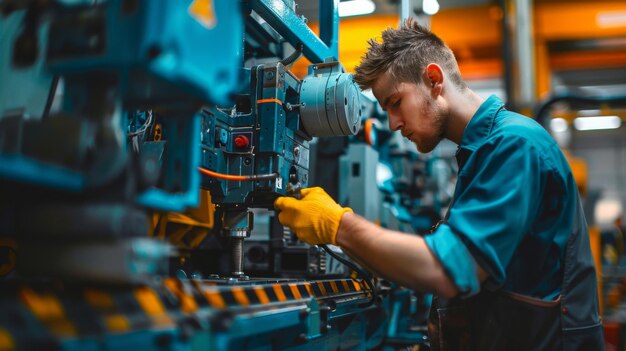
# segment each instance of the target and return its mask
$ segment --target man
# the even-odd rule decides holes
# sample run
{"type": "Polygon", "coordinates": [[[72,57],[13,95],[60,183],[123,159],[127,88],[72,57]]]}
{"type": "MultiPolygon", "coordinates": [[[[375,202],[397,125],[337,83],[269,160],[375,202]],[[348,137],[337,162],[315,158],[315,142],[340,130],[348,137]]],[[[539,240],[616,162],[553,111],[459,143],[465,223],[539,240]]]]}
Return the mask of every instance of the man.
{"type": "Polygon", "coordinates": [[[565,158],[549,134],[534,120],[506,110],[500,100],[494,96],[484,100],[469,89],[463,81],[453,54],[440,38],[410,19],[397,30],[387,29],[382,34],[382,42],[369,41],[370,46],[355,74],[355,80],[363,89],[370,88],[388,114],[390,127],[414,142],[421,152],[430,152],[444,137],[460,145],[457,154],[459,174],[454,197],[445,220],[424,238],[380,228],[339,205],[320,188],[303,189],[301,200],[285,197],[275,200],[280,222],[295,231],[299,238],[311,244],[334,243],[375,273],[412,289],[433,292],[438,296],[432,308],[429,329],[433,350],[602,350],[603,338],[597,303],[596,278],[589,243],[587,228],[573,176],[565,158]]]}

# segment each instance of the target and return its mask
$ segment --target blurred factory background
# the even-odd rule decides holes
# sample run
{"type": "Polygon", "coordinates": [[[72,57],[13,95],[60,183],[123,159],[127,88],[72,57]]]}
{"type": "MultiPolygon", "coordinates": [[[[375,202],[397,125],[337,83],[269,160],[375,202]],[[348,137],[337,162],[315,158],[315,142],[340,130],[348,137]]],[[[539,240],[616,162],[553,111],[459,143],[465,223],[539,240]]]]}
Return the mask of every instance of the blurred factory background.
{"type": "Polygon", "coordinates": [[[0,293],[0,349],[201,349],[205,350],[280,349],[428,350],[426,319],[431,296],[404,289],[364,272],[337,248],[323,248],[302,243],[276,220],[271,203],[277,196],[297,194],[301,187],[322,185],[337,201],[385,227],[421,235],[441,218],[450,201],[456,178],[455,145],[446,141],[430,154],[419,154],[413,145],[388,129],[386,116],[370,92],[360,92],[350,76],[367,48],[367,40],[410,15],[429,27],[452,48],[468,86],[484,98],[495,93],[510,109],[536,118],[556,138],[568,157],[584,201],[601,292],[607,350],[626,350],[626,225],[620,221],[626,209],[626,2],[617,0],[240,0],[50,0],[1,0],[0,9],[0,293]],[[310,91],[329,91],[342,95],[332,102],[310,91]],[[327,124],[310,122],[315,114],[327,124]]]}
{"type": "MultiPolygon", "coordinates": [[[[462,73],[472,89],[485,96],[495,94],[520,110],[531,114],[532,108],[552,96],[569,94],[579,96],[623,96],[626,91],[626,8],[622,1],[542,0],[526,1],[440,0],[431,3],[438,3],[438,12],[429,17],[423,9],[430,1],[406,1],[365,0],[341,2],[371,12],[357,16],[342,17],[340,24],[340,58],[347,68],[357,65],[366,47],[365,41],[385,28],[398,22],[403,10],[427,23],[454,51],[462,73]]],[[[624,126],[610,127],[596,131],[577,129],[573,123],[574,118],[588,116],[616,116],[624,120],[624,103],[614,103],[609,111],[606,104],[594,107],[568,107],[563,116],[568,126],[566,131],[556,126],[553,132],[567,134],[562,145],[587,162],[587,188],[594,192],[601,192],[601,197],[626,203],[626,170],[624,166],[624,126]]],[[[317,22],[318,15],[316,2],[302,2],[298,10],[313,23],[317,22]]],[[[601,213],[599,220],[606,220],[601,213]]]]}

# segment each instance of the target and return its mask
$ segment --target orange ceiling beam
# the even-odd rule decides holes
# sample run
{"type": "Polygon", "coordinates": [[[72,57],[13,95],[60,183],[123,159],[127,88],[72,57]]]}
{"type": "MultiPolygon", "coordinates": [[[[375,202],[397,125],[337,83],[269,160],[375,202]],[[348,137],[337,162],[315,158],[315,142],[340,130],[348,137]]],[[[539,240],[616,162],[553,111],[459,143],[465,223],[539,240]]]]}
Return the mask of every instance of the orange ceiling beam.
{"type": "MultiPolygon", "coordinates": [[[[626,1],[557,1],[535,2],[534,7],[534,26],[537,56],[537,75],[550,75],[550,67],[573,69],[600,67],[619,67],[626,66],[626,60],[623,53],[588,52],[572,54],[548,54],[545,45],[548,41],[621,37],[626,37],[626,1]]],[[[452,49],[457,57],[461,71],[466,79],[481,79],[502,77],[503,72],[503,64],[501,60],[502,32],[501,28],[502,10],[496,5],[486,5],[443,10],[431,17],[431,27],[452,49]]],[[[348,72],[353,72],[367,49],[367,39],[380,37],[380,33],[388,27],[396,28],[399,22],[399,16],[392,14],[342,18],[339,25],[339,58],[348,72]]],[[[306,75],[309,61],[301,58],[292,69],[297,76],[302,77],[306,75]]],[[[546,84],[540,84],[539,91],[549,90],[549,78],[546,84]]],[[[317,23],[310,23],[310,27],[317,32],[317,23]]]]}
{"type": "Polygon", "coordinates": [[[551,66],[556,70],[568,70],[597,68],[601,62],[603,68],[615,68],[626,67],[626,50],[621,51],[596,51],[574,52],[554,54],[550,55],[549,61],[551,66]]]}
{"type": "Polygon", "coordinates": [[[626,60],[624,50],[553,53],[548,52],[548,41],[567,40],[604,39],[626,36],[626,3],[614,1],[586,1],[584,2],[543,2],[535,4],[534,19],[535,41],[536,83],[536,94],[538,98],[543,98],[549,95],[552,89],[551,84],[552,70],[575,70],[599,68],[613,68],[626,67],[626,60]]]}
{"type": "Polygon", "coordinates": [[[544,2],[535,4],[534,19],[535,36],[544,40],[590,39],[622,36],[626,35],[626,1],[586,1],[584,2],[544,2]]]}
{"type": "Polygon", "coordinates": [[[465,80],[479,80],[494,79],[500,77],[504,69],[502,60],[499,58],[487,58],[489,59],[471,60],[467,60],[459,61],[459,68],[462,75],[465,80]]]}
{"type": "Polygon", "coordinates": [[[502,12],[498,6],[493,5],[491,6],[478,6],[443,10],[431,17],[431,29],[440,37],[452,48],[470,48],[475,46],[496,45],[500,45],[502,38],[501,24],[502,12]]]}
{"type": "Polygon", "coordinates": [[[493,79],[503,75],[503,65],[500,57],[501,53],[502,34],[501,27],[502,11],[498,6],[490,5],[488,6],[476,6],[443,10],[431,17],[431,30],[442,38],[453,51],[459,63],[460,70],[464,78],[469,80],[476,79],[493,79]],[[490,52],[491,56],[477,55],[477,50],[490,52]]]}

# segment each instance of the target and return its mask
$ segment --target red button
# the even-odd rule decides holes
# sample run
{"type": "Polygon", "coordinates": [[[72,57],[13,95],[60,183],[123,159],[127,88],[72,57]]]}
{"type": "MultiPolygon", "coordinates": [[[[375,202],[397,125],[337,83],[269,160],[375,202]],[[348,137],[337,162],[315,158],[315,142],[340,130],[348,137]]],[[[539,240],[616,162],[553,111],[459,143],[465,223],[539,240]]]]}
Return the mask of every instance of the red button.
{"type": "Polygon", "coordinates": [[[240,135],[240,136],[235,137],[234,142],[235,146],[239,148],[243,148],[248,147],[249,143],[249,139],[245,136],[244,135],[240,135]]]}

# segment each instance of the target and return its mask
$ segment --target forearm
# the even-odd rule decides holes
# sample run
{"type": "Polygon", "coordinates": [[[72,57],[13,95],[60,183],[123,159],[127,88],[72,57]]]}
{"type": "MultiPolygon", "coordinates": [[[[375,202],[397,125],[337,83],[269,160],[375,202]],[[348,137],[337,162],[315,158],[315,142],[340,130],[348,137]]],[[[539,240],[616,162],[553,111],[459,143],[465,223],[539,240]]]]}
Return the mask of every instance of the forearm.
{"type": "Polygon", "coordinates": [[[337,235],[337,244],[351,256],[378,275],[407,287],[417,290],[434,292],[445,297],[455,296],[458,292],[457,288],[446,274],[442,266],[434,256],[421,237],[388,230],[380,227],[352,213],[345,213],[342,218],[337,235]]]}
{"type": "Polygon", "coordinates": [[[341,247],[342,251],[346,254],[355,262],[360,266],[364,268],[375,275],[375,276],[386,279],[391,280],[391,278],[387,276],[383,273],[373,268],[373,267],[362,260],[357,258],[358,254],[354,252],[350,252],[348,248],[344,247],[341,247]]]}

